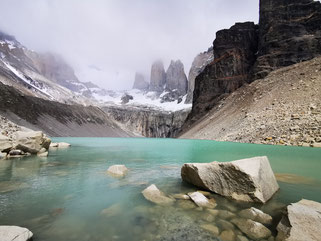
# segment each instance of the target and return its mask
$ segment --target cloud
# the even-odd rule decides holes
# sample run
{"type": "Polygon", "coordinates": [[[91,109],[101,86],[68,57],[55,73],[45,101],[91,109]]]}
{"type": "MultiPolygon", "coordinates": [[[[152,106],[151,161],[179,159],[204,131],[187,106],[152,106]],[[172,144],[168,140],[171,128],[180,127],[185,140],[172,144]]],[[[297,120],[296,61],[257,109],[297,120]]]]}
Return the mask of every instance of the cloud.
{"type": "Polygon", "coordinates": [[[210,47],[215,37],[215,32],[223,28],[228,28],[236,22],[258,20],[258,0],[139,0],[34,0],[30,1],[12,0],[0,0],[1,7],[0,24],[1,29],[15,36],[22,43],[28,47],[37,51],[52,51],[61,54],[74,68],[78,77],[83,81],[91,81],[103,87],[110,89],[126,89],[131,88],[135,72],[139,71],[143,73],[149,78],[150,66],[155,59],[162,59],[167,67],[171,59],[181,59],[185,66],[185,72],[188,73],[191,63],[196,55],[210,47]]]}

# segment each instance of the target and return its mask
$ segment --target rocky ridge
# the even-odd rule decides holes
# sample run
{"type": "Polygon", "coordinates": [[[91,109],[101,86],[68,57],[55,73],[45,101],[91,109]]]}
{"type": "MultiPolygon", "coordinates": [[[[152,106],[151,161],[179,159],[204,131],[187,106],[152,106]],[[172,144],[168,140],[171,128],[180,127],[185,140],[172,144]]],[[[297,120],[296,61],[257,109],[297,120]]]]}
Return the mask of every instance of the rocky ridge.
{"type": "Polygon", "coordinates": [[[166,72],[166,85],[165,90],[170,91],[172,91],[177,90],[177,91],[179,95],[184,96],[187,92],[187,79],[184,71],[184,67],[183,63],[179,60],[175,61],[172,60],[166,72]]]}
{"type": "Polygon", "coordinates": [[[210,111],[199,121],[187,131],[179,137],[183,138],[210,139],[221,141],[231,141],[262,144],[295,145],[312,146],[321,147],[321,78],[320,74],[321,68],[321,56],[312,60],[276,70],[263,79],[244,86],[224,98],[210,111]]]}

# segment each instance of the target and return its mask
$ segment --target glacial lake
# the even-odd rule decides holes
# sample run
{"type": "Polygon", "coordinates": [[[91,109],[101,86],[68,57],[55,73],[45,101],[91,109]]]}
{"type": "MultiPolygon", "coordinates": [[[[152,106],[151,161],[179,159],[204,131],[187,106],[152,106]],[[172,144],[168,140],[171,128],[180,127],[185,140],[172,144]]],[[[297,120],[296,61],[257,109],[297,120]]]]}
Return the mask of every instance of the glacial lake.
{"type": "MultiPolygon", "coordinates": [[[[176,204],[170,207],[159,207],[145,200],[141,192],[151,184],[156,184],[159,189],[167,194],[185,193],[199,189],[182,182],[180,176],[180,169],[183,163],[194,162],[229,161],[258,156],[268,156],[274,172],[278,174],[280,190],[267,204],[254,206],[273,216],[275,222],[269,227],[275,236],[275,227],[281,216],[282,208],[292,202],[296,202],[303,198],[321,202],[321,149],[304,147],[295,147],[260,145],[210,141],[202,140],[159,139],[136,138],[53,138],[54,142],[67,142],[72,144],[71,148],[50,151],[48,158],[30,157],[0,161],[0,225],[16,225],[26,227],[33,232],[35,241],[74,241],[125,240],[220,240],[200,227],[205,224],[215,224],[222,232],[225,228],[222,222],[225,218],[211,217],[207,211],[176,204]],[[108,167],[115,164],[125,164],[130,170],[125,178],[118,179],[105,174],[108,167]]],[[[236,212],[251,205],[235,202],[213,195],[218,204],[217,209],[236,212]]],[[[239,230],[235,229],[235,234],[240,234],[239,230]]]]}

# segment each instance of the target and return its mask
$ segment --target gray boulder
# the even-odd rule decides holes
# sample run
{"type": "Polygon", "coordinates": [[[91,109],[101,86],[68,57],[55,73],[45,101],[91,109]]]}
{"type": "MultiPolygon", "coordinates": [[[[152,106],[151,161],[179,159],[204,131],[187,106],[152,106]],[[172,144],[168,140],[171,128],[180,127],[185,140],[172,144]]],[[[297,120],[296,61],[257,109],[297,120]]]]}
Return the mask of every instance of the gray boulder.
{"type": "Polygon", "coordinates": [[[240,201],[266,203],[279,188],[273,172],[271,168],[267,157],[255,157],[251,158],[229,162],[196,163],[184,164],[181,170],[181,176],[183,180],[194,185],[227,197],[240,201]]]}
{"type": "Polygon", "coordinates": [[[30,231],[28,229],[16,226],[0,226],[0,240],[3,241],[27,241],[31,239],[33,235],[34,234],[30,231]]]}
{"type": "Polygon", "coordinates": [[[236,219],[232,219],[231,222],[237,226],[240,230],[250,238],[254,240],[258,240],[268,238],[272,235],[270,234],[272,234],[270,230],[260,223],[254,221],[249,219],[237,218],[236,219]]]}
{"type": "Polygon", "coordinates": [[[0,152],[7,152],[13,147],[12,143],[8,137],[0,134],[0,152]]]}
{"type": "Polygon", "coordinates": [[[321,203],[313,201],[302,199],[301,201],[292,204],[287,207],[287,215],[283,216],[282,220],[280,222],[277,227],[278,233],[276,240],[279,241],[300,241],[304,240],[315,241],[319,241],[321,236],[321,203]]]}
{"type": "Polygon", "coordinates": [[[175,201],[175,199],[168,197],[156,187],[157,186],[153,184],[151,185],[142,191],[143,196],[148,200],[156,204],[164,206],[172,205],[175,201]]]}

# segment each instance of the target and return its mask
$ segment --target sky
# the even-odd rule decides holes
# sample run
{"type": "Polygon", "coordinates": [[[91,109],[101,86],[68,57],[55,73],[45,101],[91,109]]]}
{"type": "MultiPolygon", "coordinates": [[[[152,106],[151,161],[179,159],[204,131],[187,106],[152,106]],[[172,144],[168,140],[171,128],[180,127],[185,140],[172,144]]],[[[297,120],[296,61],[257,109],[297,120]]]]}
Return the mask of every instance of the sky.
{"type": "Polygon", "coordinates": [[[27,47],[39,52],[53,52],[59,54],[73,67],[78,78],[82,81],[90,81],[106,89],[120,90],[131,89],[136,71],[143,73],[149,82],[150,69],[153,62],[159,59],[163,60],[166,70],[171,59],[175,60],[179,59],[184,63],[186,75],[196,54],[206,50],[211,46],[217,31],[231,26],[236,22],[253,21],[258,23],[259,0],[120,0],[0,0],[1,11],[0,18],[0,29],[16,37],[18,41],[27,47]]]}

